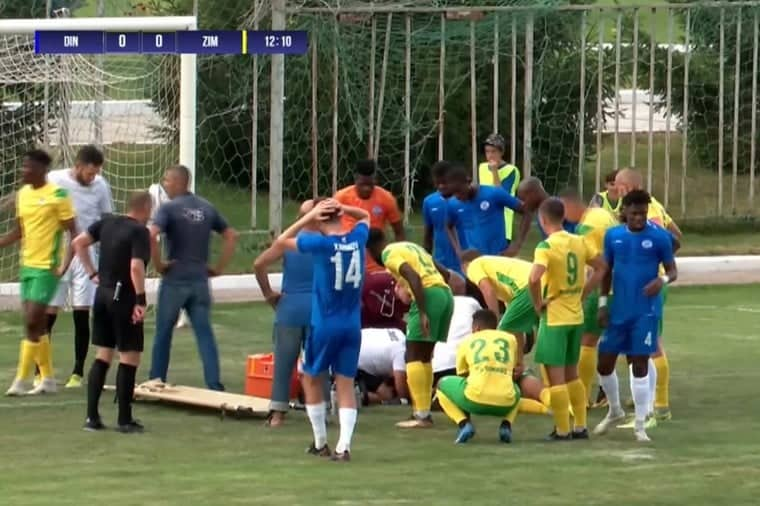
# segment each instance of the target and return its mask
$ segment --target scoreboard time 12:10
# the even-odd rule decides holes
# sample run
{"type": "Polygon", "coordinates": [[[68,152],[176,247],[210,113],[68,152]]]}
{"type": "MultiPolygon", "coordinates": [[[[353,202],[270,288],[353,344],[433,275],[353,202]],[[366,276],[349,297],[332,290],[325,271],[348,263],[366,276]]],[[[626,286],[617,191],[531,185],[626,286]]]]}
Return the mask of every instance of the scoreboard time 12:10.
{"type": "Polygon", "coordinates": [[[225,31],[193,30],[170,32],[133,32],[75,31],[35,31],[35,53],[40,54],[229,54],[234,55],[257,54],[305,54],[308,49],[308,37],[306,31],[225,31]]]}

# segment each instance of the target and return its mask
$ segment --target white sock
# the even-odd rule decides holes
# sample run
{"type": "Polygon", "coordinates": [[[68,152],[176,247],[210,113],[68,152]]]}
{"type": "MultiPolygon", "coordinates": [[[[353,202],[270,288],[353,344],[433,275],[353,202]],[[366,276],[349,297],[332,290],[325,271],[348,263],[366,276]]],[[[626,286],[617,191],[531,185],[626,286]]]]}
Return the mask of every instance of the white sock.
{"type": "Polygon", "coordinates": [[[306,411],[312,427],[314,439],[314,444],[315,448],[320,449],[326,445],[327,441],[326,412],[326,407],[324,401],[318,404],[306,405],[306,411]]]}
{"type": "Polygon", "coordinates": [[[351,441],[357,418],[357,409],[353,408],[340,408],[338,413],[339,417],[339,422],[340,428],[339,439],[335,449],[336,453],[342,453],[350,450],[351,441]]]}
{"type": "Polygon", "coordinates": [[[649,413],[654,413],[654,408],[655,396],[657,380],[657,370],[655,365],[651,357],[648,362],[648,370],[649,384],[650,400],[649,413]]]}
{"type": "Polygon", "coordinates": [[[629,375],[629,385],[631,396],[631,398],[633,398],[635,394],[634,393],[634,379],[632,363],[628,365],[629,375]]]}
{"type": "Polygon", "coordinates": [[[648,375],[641,378],[634,378],[633,383],[633,395],[635,410],[635,430],[643,430],[646,418],[649,413],[650,399],[649,380],[648,375]]]}
{"type": "Polygon", "coordinates": [[[606,395],[608,402],[610,413],[619,413],[622,409],[620,403],[620,398],[617,374],[614,370],[610,375],[605,376],[598,374],[599,383],[606,395]]]}

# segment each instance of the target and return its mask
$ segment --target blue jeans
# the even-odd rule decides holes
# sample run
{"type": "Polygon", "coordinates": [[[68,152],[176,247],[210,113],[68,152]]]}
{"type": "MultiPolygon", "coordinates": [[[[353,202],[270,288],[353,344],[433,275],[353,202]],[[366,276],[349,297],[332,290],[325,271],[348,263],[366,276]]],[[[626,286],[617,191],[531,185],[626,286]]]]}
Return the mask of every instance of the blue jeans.
{"type": "MultiPolygon", "coordinates": [[[[289,410],[291,378],[309,330],[309,326],[291,326],[275,323],[273,330],[274,358],[274,369],[270,407],[271,411],[285,412],[289,410]]],[[[330,400],[330,389],[329,374],[325,374],[323,380],[323,389],[324,401],[329,404],[330,400]]]]}
{"type": "Polygon", "coordinates": [[[209,389],[223,391],[224,387],[220,380],[219,354],[210,320],[211,297],[208,281],[174,281],[162,280],[159,287],[157,304],[156,331],[152,352],[150,379],[159,378],[166,383],[170,357],[171,343],[174,329],[181,309],[185,309],[187,313],[196,338],[198,349],[203,366],[205,383],[209,389]]]}

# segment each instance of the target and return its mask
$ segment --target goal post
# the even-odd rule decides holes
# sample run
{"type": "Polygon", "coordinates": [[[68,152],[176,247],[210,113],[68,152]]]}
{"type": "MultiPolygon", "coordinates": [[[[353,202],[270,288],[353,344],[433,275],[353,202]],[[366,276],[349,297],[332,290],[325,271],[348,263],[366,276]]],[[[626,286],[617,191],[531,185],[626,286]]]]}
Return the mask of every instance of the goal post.
{"type": "MultiPolygon", "coordinates": [[[[167,16],[165,17],[120,17],[86,18],[26,19],[8,19],[0,20],[0,37],[17,36],[32,36],[35,31],[74,30],[123,31],[127,32],[146,31],[150,32],[192,30],[197,29],[197,20],[195,16],[167,16]]],[[[191,171],[191,190],[195,191],[196,169],[196,146],[197,56],[193,54],[181,54],[179,69],[178,129],[179,140],[177,161],[191,171]]],[[[2,61],[2,54],[0,51],[0,83],[7,83],[7,76],[3,76],[2,61]]],[[[51,79],[56,79],[54,74],[51,79]]]]}

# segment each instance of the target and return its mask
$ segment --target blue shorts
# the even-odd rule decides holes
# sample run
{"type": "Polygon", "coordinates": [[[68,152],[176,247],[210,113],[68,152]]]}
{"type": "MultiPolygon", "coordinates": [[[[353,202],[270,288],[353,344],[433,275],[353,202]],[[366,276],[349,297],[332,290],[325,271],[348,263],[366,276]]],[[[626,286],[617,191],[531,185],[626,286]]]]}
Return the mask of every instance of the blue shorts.
{"type": "Polygon", "coordinates": [[[303,371],[311,376],[317,376],[329,370],[333,373],[352,378],[356,376],[361,342],[361,325],[346,326],[344,322],[337,323],[324,322],[320,325],[312,327],[309,336],[305,339],[303,371]]]}
{"type": "Polygon", "coordinates": [[[649,356],[657,351],[659,318],[654,314],[650,314],[622,323],[610,323],[602,335],[598,345],[599,354],[620,354],[632,356],[649,356]]]}

